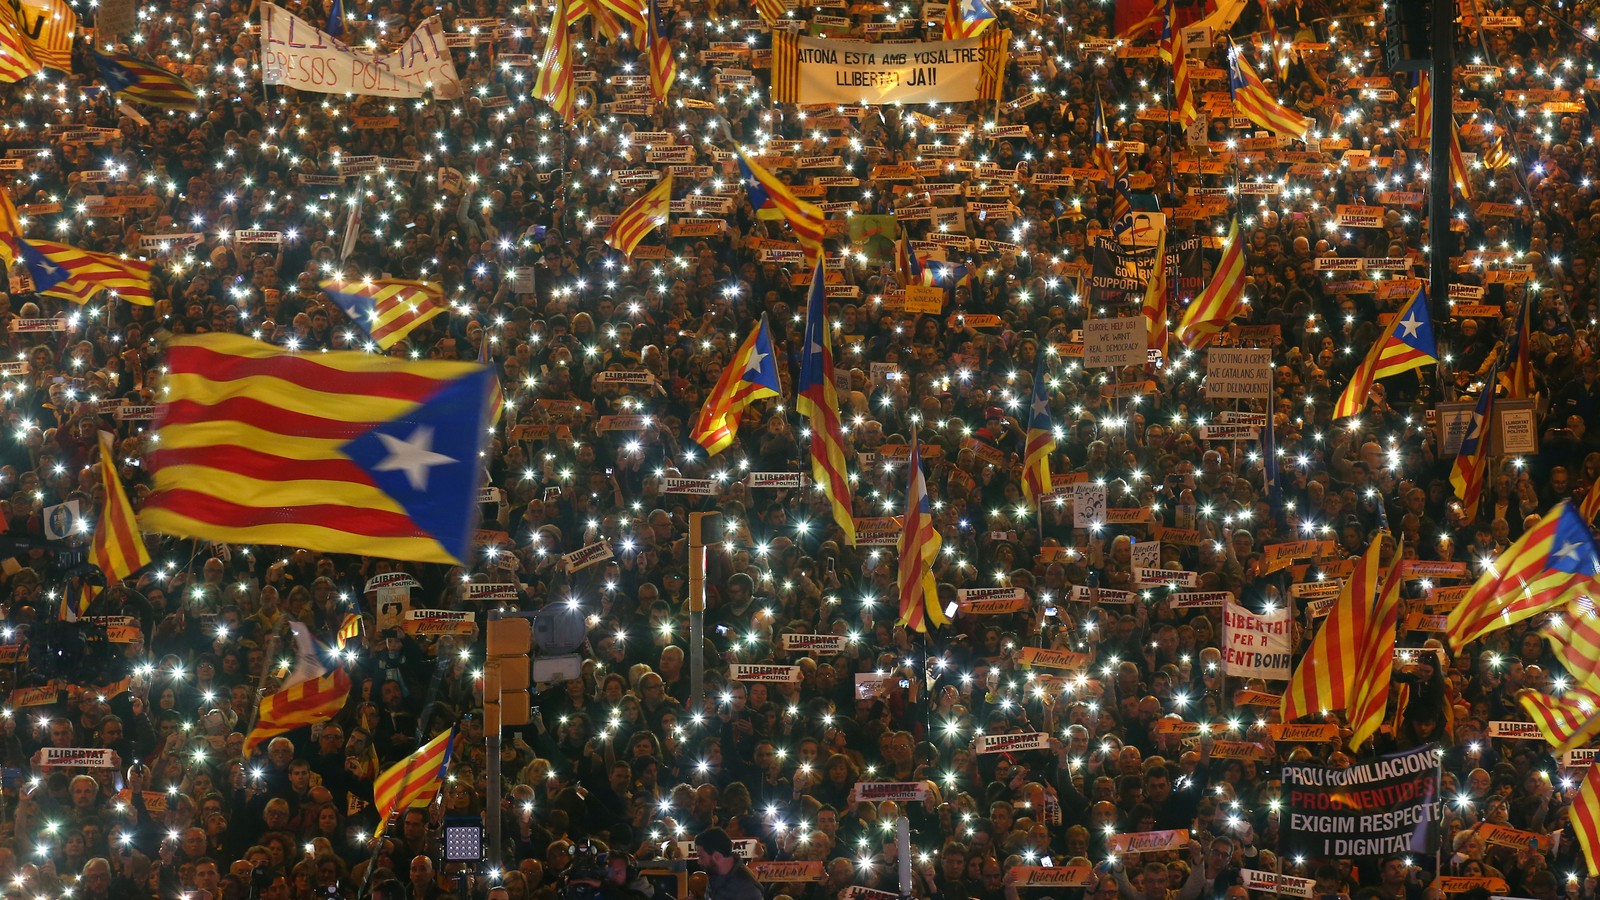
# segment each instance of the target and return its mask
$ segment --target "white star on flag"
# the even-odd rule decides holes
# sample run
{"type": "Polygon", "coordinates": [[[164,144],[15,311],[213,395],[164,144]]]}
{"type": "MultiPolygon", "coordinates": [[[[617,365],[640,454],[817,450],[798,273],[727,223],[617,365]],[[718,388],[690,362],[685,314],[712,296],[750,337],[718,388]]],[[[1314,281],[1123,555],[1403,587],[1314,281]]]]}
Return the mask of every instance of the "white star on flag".
{"type": "Polygon", "coordinates": [[[417,428],[408,441],[389,434],[381,433],[377,435],[389,452],[389,456],[375,466],[374,471],[404,471],[413,490],[422,491],[426,489],[430,468],[436,466],[456,462],[454,458],[432,451],[433,427],[424,425],[417,428]]]}

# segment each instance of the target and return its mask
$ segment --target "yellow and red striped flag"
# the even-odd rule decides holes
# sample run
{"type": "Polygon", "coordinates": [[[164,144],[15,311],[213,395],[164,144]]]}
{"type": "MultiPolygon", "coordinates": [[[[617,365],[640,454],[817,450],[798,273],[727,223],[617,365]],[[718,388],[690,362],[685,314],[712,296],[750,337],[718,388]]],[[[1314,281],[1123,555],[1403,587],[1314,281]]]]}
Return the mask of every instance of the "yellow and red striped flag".
{"type": "Polygon", "coordinates": [[[90,555],[95,564],[105,573],[108,586],[122,581],[150,563],[151,558],[138,526],[135,514],[117,471],[115,439],[111,432],[101,431],[99,435],[100,455],[99,465],[103,494],[100,516],[92,539],[90,555]]]}
{"type": "Polygon", "coordinates": [[[1600,875],[1600,765],[1593,765],[1589,770],[1569,811],[1569,818],[1578,841],[1583,849],[1590,877],[1600,875]]]}
{"type": "Polygon", "coordinates": [[[1468,200],[1472,199],[1473,193],[1461,147],[1459,131],[1452,116],[1450,132],[1449,165],[1451,180],[1459,191],[1463,199],[1468,200]]]}
{"type": "Polygon", "coordinates": [[[78,17],[69,4],[63,0],[21,0],[15,10],[20,33],[31,56],[44,66],[64,72],[71,72],[73,42],[78,26],[78,17]]]}
{"type": "Polygon", "coordinates": [[[1159,351],[1164,360],[1167,356],[1170,337],[1168,326],[1168,286],[1166,252],[1166,233],[1164,229],[1159,236],[1150,279],[1142,303],[1142,312],[1147,328],[1147,348],[1159,351]]]}
{"type": "Polygon", "coordinates": [[[1212,280],[1183,312],[1175,335],[1184,346],[1197,350],[1203,348],[1237,316],[1245,312],[1249,302],[1244,298],[1245,246],[1240,234],[1239,221],[1236,216],[1231,224],[1222,255],[1214,271],[1212,280]]]}
{"type": "MultiPolygon", "coordinates": [[[[0,261],[8,267],[16,263],[17,244],[23,237],[23,226],[18,212],[6,189],[0,186],[0,261]]],[[[4,15],[0,12],[0,22],[3,22],[4,15]]]]}
{"type": "Polygon", "coordinates": [[[404,339],[418,327],[448,310],[442,284],[405,279],[377,279],[365,278],[357,282],[346,282],[343,278],[323,279],[319,285],[341,308],[356,326],[367,332],[372,341],[382,350],[387,350],[404,339]]]}
{"type": "Polygon", "coordinates": [[[1028,422],[1024,454],[1023,483],[1025,499],[1030,506],[1037,508],[1041,498],[1052,490],[1050,457],[1056,448],[1054,429],[1050,420],[1048,403],[1049,387],[1045,376],[1047,354],[1040,349],[1034,374],[1028,413],[1028,422]]]}
{"type": "Polygon", "coordinates": [[[379,817],[376,835],[381,835],[393,814],[417,806],[425,806],[431,803],[441,786],[452,755],[456,729],[452,728],[436,736],[417,751],[381,773],[374,783],[374,798],[379,817]]]}
{"type": "Polygon", "coordinates": [[[1379,379],[1437,363],[1437,345],[1427,301],[1425,289],[1420,287],[1385,332],[1382,338],[1373,345],[1351,376],[1331,412],[1335,420],[1352,416],[1361,412],[1373,384],[1379,379]]]}
{"type": "Polygon", "coordinates": [[[767,318],[764,312],[759,323],[736,352],[711,390],[691,427],[689,439],[699,445],[710,457],[718,454],[735,440],[743,410],[757,400],[781,396],[781,388],[776,365],[777,359],[767,318]]]}
{"type": "Polygon", "coordinates": [[[163,109],[186,111],[197,110],[199,101],[195,89],[179,77],[156,65],[125,54],[106,55],[95,50],[94,58],[102,80],[113,94],[128,100],[163,109]]]}
{"type": "Polygon", "coordinates": [[[996,22],[996,17],[985,0],[951,0],[947,5],[946,15],[942,28],[942,40],[949,41],[977,37],[996,22]]]}
{"type": "Polygon", "coordinates": [[[636,199],[619,214],[607,230],[603,238],[605,243],[630,258],[640,243],[654,230],[668,221],[673,189],[673,177],[668,175],[645,193],[636,199]]]}
{"type": "Polygon", "coordinates": [[[649,63],[650,87],[653,98],[664,102],[677,76],[677,66],[673,51],[673,44],[665,35],[655,0],[648,0],[644,39],[647,43],[647,54],[649,63]]]}
{"type": "Polygon", "coordinates": [[[1537,726],[1554,751],[1560,753],[1587,746],[1600,732],[1600,692],[1579,686],[1570,688],[1559,697],[1531,690],[1520,691],[1517,697],[1519,704],[1537,726]]]}
{"type": "Polygon", "coordinates": [[[572,41],[565,5],[568,0],[556,0],[556,9],[551,21],[550,32],[533,90],[534,94],[545,100],[569,126],[576,119],[576,88],[572,41]]]}
{"type": "Polygon", "coordinates": [[[822,240],[826,232],[823,211],[815,205],[796,197],[790,188],[741,148],[736,148],[751,205],[760,218],[764,210],[775,210],[790,226],[804,251],[807,267],[814,265],[822,256],[822,240]]]}
{"type": "Polygon", "coordinates": [[[297,546],[313,550],[459,565],[471,555],[482,455],[493,413],[489,406],[495,370],[473,361],[405,360],[359,351],[300,353],[235,335],[216,333],[172,338],[166,347],[166,395],[156,414],[156,449],[146,456],[155,487],[139,514],[144,530],[214,541],[297,546]]]}
{"type": "Polygon", "coordinates": [[[119,298],[138,305],[153,306],[154,300],[150,287],[151,263],[83,249],[54,241],[18,238],[15,242],[17,255],[27,268],[38,293],[86,303],[102,290],[109,291],[119,298]]]}
{"type": "Polygon", "coordinates": [[[844,533],[846,544],[855,545],[856,535],[852,506],[853,489],[845,461],[839,403],[835,383],[829,324],[826,317],[825,278],[823,262],[819,257],[815,263],[804,323],[801,369],[797,385],[796,408],[808,419],[810,430],[809,447],[815,488],[829,498],[834,519],[844,533]]]}
{"type": "Polygon", "coordinates": [[[0,13],[0,83],[16,83],[40,73],[43,67],[30,51],[26,37],[22,33],[17,11],[8,4],[0,13]]]}
{"type": "MultiPolygon", "coordinates": [[[[1361,643],[1355,650],[1356,665],[1354,671],[1360,675],[1354,680],[1353,691],[1346,718],[1353,731],[1349,744],[1352,750],[1357,749],[1378,730],[1386,714],[1392,680],[1394,651],[1403,582],[1403,540],[1396,547],[1388,575],[1384,578],[1375,604],[1367,617],[1364,630],[1357,635],[1361,643]]],[[[1381,546],[1385,532],[1374,538],[1373,543],[1381,546]]]]}
{"type": "Polygon", "coordinates": [[[348,643],[360,635],[362,628],[362,617],[357,613],[352,612],[346,614],[336,635],[336,647],[341,650],[345,648],[348,643]]]}
{"type": "Polygon", "coordinates": [[[1470,523],[1476,521],[1480,502],[1485,484],[1489,445],[1487,430],[1492,420],[1494,396],[1498,380],[1498,365],[1492,368],[1475,406],[1450,474],[1450,481],[1457,497],[1461,500],[1463,521],[1470,523]]]}
{"type": "Polygon", "coordinates": [[[1424,141],[1430,140],[1432,127],[1432,101],[1431,78],[1428,72],[1419,73],[1418,85],[1415,94],[1413,123],[1415,135],[1424,141]]]}
{"type": "Polygon", "coordinates": [[[323,662],[323,649],[300,622],[290,622],[296,656],[290,671],[278,690],[262,699],[256,724],[246,738],[244,752],[248,757],[259,744],[296,729],[329,721],[342,710],[352,688],[352,682],[345,666],[330,667],[323,662]]]}
{"type": "Polygon", "coordinates": [[[1567,600],[1566,591],[1576,586],[1583,586],[1600,573],[1600,555],[1587,524],[1570,501],[1562,501],[1520,537],[1486,569],[1447,618],[1447,636],[1452,647],[1459,650],[1483,636],[1530,618],[1567,600]]]}
{"type": "Polygon", "coordinates": [[[631,33],[630,37],[635,46],[639,46],[645,39],[644,35],[646,28],[646,15],[640,0],[597,0],[599,7],[621,24],[627,26],[631,33]]]}
{"type": "Polygon", "coordinates": [[[1235,108],[1258,126],[1278,134],[1299,138],[1304,136],[1311,128],[1311,120],[1282,105],[1253,70],[1236,47],[1229,46],[1230,88],[1233,94],[1235,108]]]}
{"type": "Polygon", "coordinates": [[[1170,64],[1172,68],[1174,110],[1179,114],[1179,122],[1185,128],[1198,117],[1181,30],[1176,27],[1176,0],[1167,0],[1164,10],[1160,40],[1158,44],[1158,52],[1161,58],[1170,64]]]}
{"type": "Polygon", "coordinates": [[[1513,348],[1508,376],[1508,392],[1511,399],[1528,399],[1534,395],[1535,387],[1530,348],[1533,328],[1531,318],[1532,304],[1525,296],[1518,304],[1518,322],[1512,338],[1513,348]]]}
{"type": "Polygon", "coordinates": [[[1319,716],[1329,711],[1346,709],[1355,697],[1356,682],[1363,676],[1358,667],[1358,655],[1372,615],[1374,593],[1379,584],[1379,569],[1382,539],[1374,539],[1357,563],[1304,657],[1294,671],[1280,704],[1282,718],[1287,723],[1309,716],[1319,716]]]}
{"type": "Polygon", "coordinates": [[[755,0],[755,7],[760,17],[769,27],[787,17],[788,8],[783,0],[755,0]]]}
{"type": "Polygon", "coordinates": [[[903,527],[898,543],[899,624],[918,632],[928,632],[930,623],[936,628],[950,623],[940,605],[935,580],[931,569],[942,547],[942,540],[933,523],[925,478],[921,466],[919,441],[914,435],[909,458],[908,489],[903,527]]]}

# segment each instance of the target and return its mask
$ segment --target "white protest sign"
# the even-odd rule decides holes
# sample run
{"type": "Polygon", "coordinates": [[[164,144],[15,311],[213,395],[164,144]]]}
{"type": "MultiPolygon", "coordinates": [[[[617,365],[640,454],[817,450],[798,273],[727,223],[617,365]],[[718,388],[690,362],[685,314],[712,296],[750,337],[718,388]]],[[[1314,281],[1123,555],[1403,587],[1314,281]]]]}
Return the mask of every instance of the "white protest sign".
{"type": "Polygon", "coordinates": [[[1107,501],[1106,487],[1102,484],[1086,483],[1072,484],[1072,496],[1075,528],[1086,528],[1104,524],[1107,501]]]}
{"type": "Polygon", "coordinates": [[[1207,396],[1212,399],[1259,399],[1267,397],[1271,389],[1272,376],[1271,351],[1266,349],[1212,347],[1207,352],[1205,387],[1207,396]]]}
{"type": "Polygon", "coordinates": [[[1084,324],[1084,369],[1094,369],[1125,366],[1144,366],[1148,361],[1146,331],[1146,323],[1143,317],[1089,319],[1084,324]]]}
{"type": "Polygon", "coordinates": [[[309,92],[390,97],[421,97],[430,91],[435,99],[459,99],[464,93],[449,52],[438,16],[429,16],[394,53],[376,54],[352,48],[272,3],[263,3],[262,8],[262,76],[265,84],[281,85],[309,92]]]}
{"type": "Polygon", "coordinates": [[[1286,607],[1259,617],[1236,603],[1225,601],[1223,607],[1223,649],[1225,674],[1268,679],[1289,679],[1292,651],[1291,628],[1291,610],[1286,607]]]}

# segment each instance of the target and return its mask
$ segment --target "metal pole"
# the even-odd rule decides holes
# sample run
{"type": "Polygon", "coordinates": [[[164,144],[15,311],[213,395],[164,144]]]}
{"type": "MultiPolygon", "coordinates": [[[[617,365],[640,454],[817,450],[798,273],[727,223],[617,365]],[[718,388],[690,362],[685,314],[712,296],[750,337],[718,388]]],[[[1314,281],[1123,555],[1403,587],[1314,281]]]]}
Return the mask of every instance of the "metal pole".
{"type": "MultiPolygon", "coordinates": [[[[486,768],[486,795],[488,799],[485,820],[488,848],[486,859],[491,872],[500,872],[503,852],[502,789],[501,732],[502,723],[500,698],[498,692],[492,703],[485,697],[485,726],[487,761],[486,768]]],[[[493,622],[502,618],[499,609],[490,609],[486,620],[493,622]]],[[[485,667],[497,664],[491,659],[485,659],[485,667]]],[[[501,680],[496,677],[495,681],[497,686],[501,680]]]]}
{"type": "Polygon", "coordinates": [[[1450,258],[1448,248],[1453,241],[1449,229],[1453,189],[1450,173],[1450,151],[1453,127],[1453,92],[1451,79],[1454,60],[1455,29],[1453,0],[1433,0],[1431,80],[1432,126],[1428,137],[1430,152],[1429,260],[1431,311],[1436,317],[1447,313],[1450,258]]]}
{"type": "Polygon", "coordinates": [[[722,543],[723,528],[720,510],[689,513],[689,585],[688,604],[690,615],[690,648],[691,714],[692,720],[698,720],[704,713],[704,641],[705,579],[707,563],[707,545],[722,543]]]}
{"type": "Polygon", "coordinates": [[[706,555],[703,531],[705,513],[690,513],[689,544],[689,655],[691,690],[691,721],[699,721],[704,709],[704,626],[706,555]]]}

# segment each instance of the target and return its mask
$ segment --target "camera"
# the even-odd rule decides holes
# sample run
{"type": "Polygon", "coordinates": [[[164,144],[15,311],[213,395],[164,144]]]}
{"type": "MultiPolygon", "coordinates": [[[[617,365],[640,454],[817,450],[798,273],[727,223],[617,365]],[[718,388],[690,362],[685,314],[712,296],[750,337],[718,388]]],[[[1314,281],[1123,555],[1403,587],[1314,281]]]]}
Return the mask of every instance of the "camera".
{"type": "Polygon", "coordinates": [[[580,844],[574,844],[571,850],[571,864],[565,876],[561,894],[562,900],[598,900],[602,894],[602,885],[606,877],[607,853],[601,851],[586,839],[580,844]]]}

